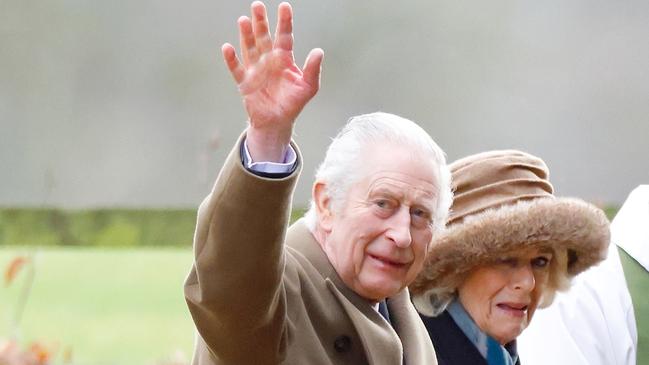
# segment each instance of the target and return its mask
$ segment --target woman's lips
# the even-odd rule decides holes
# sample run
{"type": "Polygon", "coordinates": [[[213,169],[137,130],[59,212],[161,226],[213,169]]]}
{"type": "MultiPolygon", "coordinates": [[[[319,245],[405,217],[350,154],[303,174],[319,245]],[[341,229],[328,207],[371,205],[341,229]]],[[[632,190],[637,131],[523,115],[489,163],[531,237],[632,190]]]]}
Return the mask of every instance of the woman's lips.
{"type": "Polygon", "coordinates": [[[506,312],[506,313],[516,317],[524,317],[527,311],[528,305],[524,303],[515,303],[507,302],[505,303],[501,303],[497,304],[497,307],[506,312]]]}

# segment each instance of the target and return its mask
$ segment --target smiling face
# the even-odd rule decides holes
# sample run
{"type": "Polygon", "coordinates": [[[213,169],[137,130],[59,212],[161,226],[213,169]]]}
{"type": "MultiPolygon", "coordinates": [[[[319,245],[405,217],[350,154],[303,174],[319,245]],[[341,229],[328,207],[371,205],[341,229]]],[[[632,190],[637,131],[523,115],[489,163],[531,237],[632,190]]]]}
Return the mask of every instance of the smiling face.
{"type": "Polygon", "coordinates": [[[362,178],[350,187],[339,211],[330,210],[331,202],[324,190],[324,184],[314,188],[315,201],[318,205],[318,224],[323,233],[320,242],[332,265],[345,284],[361,296],[371,301],[378,301],[395,294],[412,282],[421,269],[432,237],[432,218],[437,200],[435,166],[412,153],[407,147],[391,144],[373,144],[363,150],[362,178]]]}
{"type": "Polygon", "coordinates": [[[537,248],[531,248],[518,251],[504,257],[493,264],[480,266],[472,270],[458,289],[459,300],[479,328],[502,344],[512,341],[528,326],[547,286],[550,272],[550,262],[553,256],[551,251],[537,248]]]}

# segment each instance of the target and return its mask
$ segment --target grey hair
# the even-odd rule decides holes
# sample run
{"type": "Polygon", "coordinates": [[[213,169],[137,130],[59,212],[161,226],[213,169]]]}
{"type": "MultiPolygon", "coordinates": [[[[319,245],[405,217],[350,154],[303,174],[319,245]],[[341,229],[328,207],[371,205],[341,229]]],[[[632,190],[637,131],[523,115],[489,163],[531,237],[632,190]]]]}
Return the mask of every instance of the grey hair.
{"type": "MultiPolygon", "coordinates": [[[[331,199],[331,209],[338,213],[350,187],[362,178],[360,173],[363,162],[361,156],[362,148],[377,142],[390,142],[395,143],[415,151],[418,156],[424,156],[437,167],[436,185],[439,189],[437,200],[437,206],[433,214],[433,232],[444,229],[452,201],[451,180],[451,175],[447,166],[445,154],[425,130],[410,120],[388,113],[376,112],[352,117],[333,140],[329,146],[324,159],[316,171],[315,180],[326,182],[326,193],[331,199]]],[[[309,209],[305,215],[305,224],[314,233],[316,226],[316,212],[315,205],[312,198],[309,209]]]]}

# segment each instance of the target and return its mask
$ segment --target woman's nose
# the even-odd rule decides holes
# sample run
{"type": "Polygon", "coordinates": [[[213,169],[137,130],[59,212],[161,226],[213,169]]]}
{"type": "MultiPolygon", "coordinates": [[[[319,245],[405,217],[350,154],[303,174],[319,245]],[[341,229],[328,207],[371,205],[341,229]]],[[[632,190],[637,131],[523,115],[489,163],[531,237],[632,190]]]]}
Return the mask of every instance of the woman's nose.
{"type": "Polygon", "coordinates": [[[514,289],[519,290],[532,291],[535,286],[535,279],[533,270],[531,265],[521,265],[512,271],[512,276],[511,281],[514,289]]]}

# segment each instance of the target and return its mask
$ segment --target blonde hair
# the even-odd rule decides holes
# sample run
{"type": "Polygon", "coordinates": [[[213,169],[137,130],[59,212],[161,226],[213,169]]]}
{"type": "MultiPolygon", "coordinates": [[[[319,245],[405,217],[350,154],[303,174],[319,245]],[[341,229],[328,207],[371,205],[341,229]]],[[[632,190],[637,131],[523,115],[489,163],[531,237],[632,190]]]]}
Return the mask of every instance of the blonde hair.
{"type": "Polygon", "coordinates": [[[552,304],[558,291],[565,291],[569,289],[571,281],[570,277],[568,275],[568,255],[566,249],[553,249],[553,257],[550,263],[550,274],[541,300],[539,304],[539,308],[545,308],[552,304]]]}
{"type": "MultiPolygon", "coordinates": [[[[458,289],[472,270],[479,265],[475,265],[457,274],[448,280],[445,280],[443,285],[437,285],[420,294],[413,295],[412,300],[419,312],[428,316],[435,317],[445,310],[448,305],[458,296],[458,289]]],[[[569,289],[571,281],[568,271],[568,258],[567,249],[562,249],[552,248],[552,258],[549,263],[549,274],[547,282],[537,308],[545,308],[551,305],[558,291],[565,291],[569,289]]]]}

